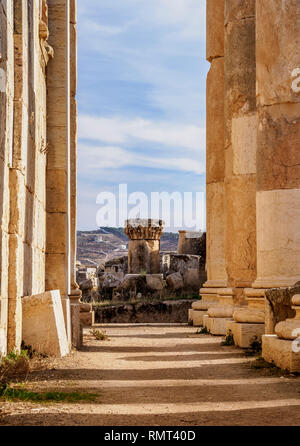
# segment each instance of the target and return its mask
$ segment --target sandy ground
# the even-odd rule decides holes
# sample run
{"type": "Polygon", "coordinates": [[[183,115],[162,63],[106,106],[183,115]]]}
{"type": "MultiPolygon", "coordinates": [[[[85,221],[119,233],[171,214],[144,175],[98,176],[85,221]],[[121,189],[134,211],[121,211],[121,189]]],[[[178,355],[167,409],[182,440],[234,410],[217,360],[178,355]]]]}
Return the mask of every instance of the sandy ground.
{"type": "Polygon", "coordinates": [[[96,393],[99,397],[93,402],[71,404],[61,403],[46,405],[20,402],[0,403],[0,425],[35,425],[140,426],[255,425],[300,425],[300,377],[284,376],[273,369],[263,369],[257,370],[250,367],[251,358],[246,358],[244,352],[234,347],[220,347],[221,338],[195,334],[196,328],[184,326],[127,326],[104,326],[110,340],[100,342],[95,340],[86,329],[83,350],[55,363],[52,370],[34,372],[25,387],[42,390],[73,390],[96,393]]]}

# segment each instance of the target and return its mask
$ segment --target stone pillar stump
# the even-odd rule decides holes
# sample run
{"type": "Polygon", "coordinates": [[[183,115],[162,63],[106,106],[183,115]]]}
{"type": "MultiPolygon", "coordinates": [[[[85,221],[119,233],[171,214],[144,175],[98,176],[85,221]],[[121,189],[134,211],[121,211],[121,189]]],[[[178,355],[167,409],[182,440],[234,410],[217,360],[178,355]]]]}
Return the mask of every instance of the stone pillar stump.
{"type": "Polygon", "coordinates": [[[129,274],[160,274],[160,240],[163,230],[164,224],[162,220],[142,219],[133,219],[126,222],[125,232],[129,239],[130,239],[128,249],[128,270],[129,274]]]}

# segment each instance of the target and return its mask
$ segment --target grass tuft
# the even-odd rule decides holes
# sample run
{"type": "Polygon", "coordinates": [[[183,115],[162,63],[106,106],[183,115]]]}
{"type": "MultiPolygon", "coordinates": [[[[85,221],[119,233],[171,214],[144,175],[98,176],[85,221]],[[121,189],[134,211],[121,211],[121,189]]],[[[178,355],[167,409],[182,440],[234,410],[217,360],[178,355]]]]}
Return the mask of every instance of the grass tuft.
{"type": "Polygon", "coordinates": [[[90,331],[90,333],[96,340],[101,341],[109,340],[109,338],[105,331],[102,331],[94,329],[90,331]]]}
{"type": "Polygon", "coordinates": [[[9,401],[14,401],[33,402],[37,403],[48,402],[63,402],[74,403],[80,401],[94,401],[98,396],[97,394],[74,392],[59,392],[55,391],[42,393],[43,392],[36,392],[30,391],[26,389],[20,388],[15,388],[8,385],[3,385],[0,389],[0,400],[9,401]]]}
{"type": "Polygon", "coordinates": [[[199,335],[207,334],[208,335],[210,334],[210,330],[207,329],[207,327],[202,327],[201,329],[197,330],[196,334],[199,335]]]}
{"type": "Polygon", "coordinates": [[[233,331],[229,330],[226,335],[226,336],[224,340],[221,344],[221,346],[233,346],[235,345],[234,341],[234,337],[232,332],[233,331]]]}

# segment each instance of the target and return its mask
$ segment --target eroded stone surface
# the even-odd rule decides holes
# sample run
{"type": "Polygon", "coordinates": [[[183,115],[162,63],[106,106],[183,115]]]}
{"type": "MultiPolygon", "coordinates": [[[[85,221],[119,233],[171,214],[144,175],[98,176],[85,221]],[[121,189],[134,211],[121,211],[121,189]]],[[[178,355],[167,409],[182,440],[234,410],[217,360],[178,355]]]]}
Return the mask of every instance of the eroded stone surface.
{"type": "Polygon", "coordinates": [[[69,353],[69,344],[66,331],[63,310],[60,293],[59,291],[51,291],[39,295],[22,298],[22,339],[26,345],[31,346],[36,351],[43,354],[62,357],[69,353]]]}

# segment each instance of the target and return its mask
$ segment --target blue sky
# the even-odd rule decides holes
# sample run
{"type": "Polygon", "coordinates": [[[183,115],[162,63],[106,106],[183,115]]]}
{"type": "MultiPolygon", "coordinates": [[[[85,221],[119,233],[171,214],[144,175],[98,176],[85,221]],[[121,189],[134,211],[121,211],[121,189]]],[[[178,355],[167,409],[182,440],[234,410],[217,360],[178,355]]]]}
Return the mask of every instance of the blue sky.
{"type": "Polygon", "coordinates": [[[99,206],[96,202],[97,195],[104,191],[118,193],[119,183],[127,183],[129,193],[139,191],[149,195],[153,192],[196,192],[205,190],[205,94],[206,76],[209,65],[205,60],[205,0],[78,0],[78,109],[79,113],[78,146],[78,230],[90,230],[96,228],[96,216],[99,206]]]}

